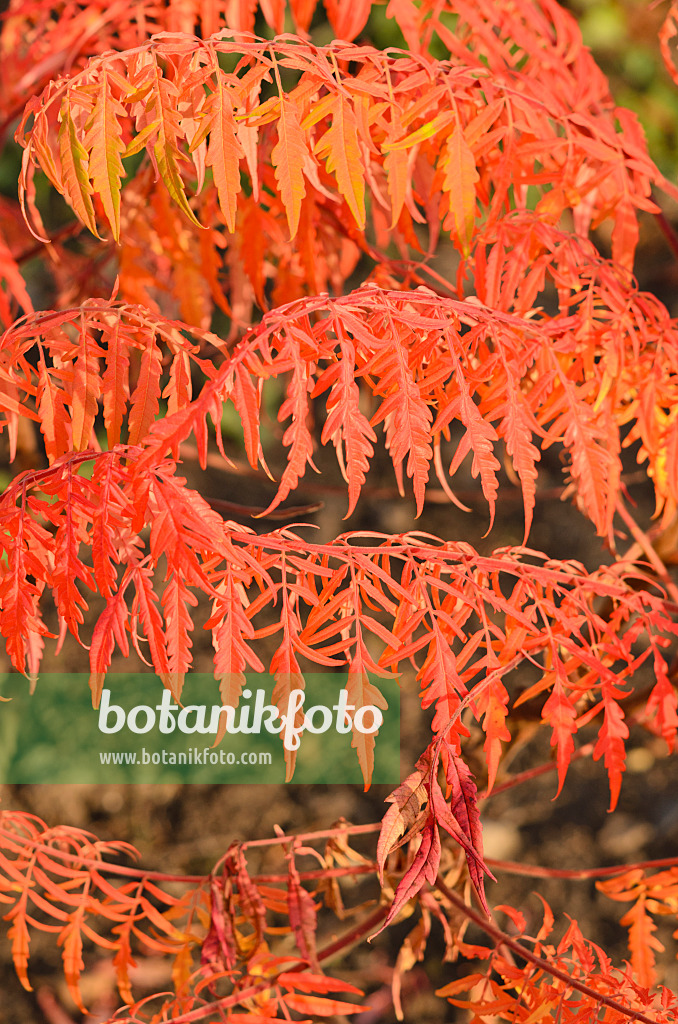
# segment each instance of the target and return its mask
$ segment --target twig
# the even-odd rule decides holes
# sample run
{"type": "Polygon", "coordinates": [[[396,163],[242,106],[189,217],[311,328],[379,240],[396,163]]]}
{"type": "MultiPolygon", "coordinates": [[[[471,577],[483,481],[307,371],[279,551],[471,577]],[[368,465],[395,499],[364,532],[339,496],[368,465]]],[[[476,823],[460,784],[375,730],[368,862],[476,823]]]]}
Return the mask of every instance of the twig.
{"type": "Polygon", "coordinates": [[[212,509],[220,513],[240,517],[262,518],[266,520],[286,521],[304,515],[308,515],[318,511],[324,507],[324,502],[320,501],[303,505],[278,508],[267,512],[265,506],[247,506],[217,498],[207,497],[205,499],[212,509]]]}
{"type": "MultiPolygon", "coordinates": [[[[260,993],[275,986],[278,975],[274,975],[261,982],[211,1003],[179,1016],[170,1018],[167,1024],[194,1024],[194,1022],[203,1020],[216,1012],[236,1006],[246,999],[250,999],[260,993]]],[[[319,962],[323,962],[333,957],[336,953],[341,952],[360,941],[364,936],[368,934],[388,915],[388,905],[380,905],[360,924],[355,926],[339,938],[334,940],[316,953],[319,962]]],[[[279,973],[301,973],[307,965],[305,960],[299,962],[279,973]]],[[[134,1018],[124,1018],[120,1023],[131,1022],[134,1018]]]]}
{"type": "Polygon", "coordinates": [[[616,510],[632,534],[635,540],[647,558],[650,564],[665,587],[668,594],[673,598],[674,602],[678,603],[678,588],[671,579],[664,564],[654,549],[650,540],[645,532],[641,530],[620,499],[617,503],[616,510]]]}
{"type": "MultiPolygon", "coordinates": [[[[556,761],[548,761],[534,768],[525,771],[498,785],[495,785],[489,794],[485,791],[481,791],[478,795],[478,800],[484,800],[510,789],[517,785],[551,771],[555,771],[558,766],[556,761]]],[[[595,745],[594,743],[588,743],[577,749],[573,754],[570,760],[570,764],[574,761],[591,754],[595,745]]]]}
{"type": "Polygon", "coordinates": [[[435,888],[465,916],[495,941],[498,946],[503,946],[544,972],[564,982],[573,989],[603,1005],[622,1014],[628,1018],[641,1021],[645,1024],[657,1024],[656,1020],[639,1011],[626,1006],[618,1001],[577,980],[565,971],[557,967],[544,958],[538,956],[522,944],[509,936],[483,916],[468,906],[460,896],[449,888],[439,876],[435,883],[435,888]]]}
{"type": "Polygon", "coordinates": [[[292,836],[284,836],[245,841],[241,844],[241,848],[260,847],[285,843],[293,839],[297,841],[306,841],[324,838],[331,838],[342,832],[352,835],[374,832],[379,830],[381,826],[381,821],[357,826],[347,824],[324,830],[296,834],[292,836]]]}
{"type": "Polygon", "coordinates": [[[540,878],[555,878],[579,880],[620,875],[632,870],[678,867],[678,857],[644,861],[631,864],[600,867],[585,869],[559,869],[499,860],[492,858],[486,858],[487,863],[498,870],[509,874],[540,878]]]}

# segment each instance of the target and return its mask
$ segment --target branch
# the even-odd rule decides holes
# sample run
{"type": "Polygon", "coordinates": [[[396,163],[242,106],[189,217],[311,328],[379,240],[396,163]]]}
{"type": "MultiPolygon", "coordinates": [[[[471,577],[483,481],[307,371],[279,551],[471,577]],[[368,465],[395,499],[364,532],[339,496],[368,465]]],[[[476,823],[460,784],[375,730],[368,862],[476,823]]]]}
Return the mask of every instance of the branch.
{"type": "MultiPolygon", "coordinates": [[[[96,858],[86,858],[54,847],[46,843],[27,842],[24,847],[34,852],[44,852],[56,859],[75,864],[86,870],[93,869],[100,873],[119,875],[134,879],[197,885],[206,882],[210,875],[181,875],[110,863],[96,858]]],[[[330,838],[342,833],[350,835],[377,832],[381,827],[381,821],[363,825],[350,825],[296,835],[257,840],[252,840],[241,843],[241,848],[282,844],[292,841],[310,841],[322,838],[330,838]]],[[[367,873],[375,868],[375,864],[359,865],[354,868],[343,868],[304,872],[300,872],[300,878],[339,877],[343,875],[367,873]]],[[[13,846],[18,842],[16,834],[0,827],[0,840],[4,838],[13,846]]],[[[251,880],[272,881],[277,877],[272,875],[254,876],[251,880]]],[[[211,875],[217,871],[221,858],[212,870],[211,875]]],[[[282,880],[287,880],[288,876],[280,876],[282,880]]]]}
{"type": "MultiPolygon", "coordinates": [[[[503,783],[494,786],[491,792],[483,791],[478,794],[478,800],[484,800],[515,787],[516,786],[548,772],[557,770],[557,762],[553,761],[549,761],[514,776],[503,783]]],[[[570,764],[576,760],[591,754],[595,746],[595,743],[588,743],[577,749],[572,755],[570,760],[570,764]]]]}
{"type": "Polygon", "coordinates": [[[678,867],[678,857],[673,857],[639,862],[631,864],[600,867],[585,869],[559,869],[499,860],[487,857],[485,862],[498,870],[510,874],[527,876],[537,878],[555,878],[579,880],[612,876],[626,873],[631,870],[678,867]]]}
{"type": "Polygon", "coordinates": [[[469,907],[461,897],[450,889],[439,876],[435,883],[435,888],[457,909],[495,941],[498,946],[504,946],[540,970],[562,981],[575,990],[593,999],[597,1004],[606,1006],[630,1019],[640,1021],[644,1024],[657,1024],[656,1020],[639,1011],[628,1007],[618,1001],[575,979],[568,973],[535,954],[519,942],[510,937],[486,918],[469,907]]]}
{"type": "Polygon", "coordinates": [[[646,556],[650,564],[665,587],[668,594],[673,598],[674,602],[678,603],[678,588],[671,579],[663,562],[655,550],[650,539],[644,531],[642,531],[620,500],[617,504],[616,510],[630,531],[636,542],[646,556]]]}
{"type": "MultiPolygon", "coordinates": [[[[214,1014],[218,1010],[223,1010],[236,1006],[246,999],[249,999],[275,986],[278,974],[301,973],[307,965],[306,961],[300,961],[255,985],[254,985],[177,1017],[171,1017],[167,1024],[192,1024],[214,1014]]],[[[388,915],[388,905],[379,905],[361,924],[354,927],[317,952],[317,958],[319,962],[327,961],[338,953],[346,950],[357,943],[383,920],[388,915]]],[[[131,1024],[134,1018],[123,1018],[120,1024],[131,1024]]],[[[656,1024],[648,1019],[646,1024],[656,1024]]]]}

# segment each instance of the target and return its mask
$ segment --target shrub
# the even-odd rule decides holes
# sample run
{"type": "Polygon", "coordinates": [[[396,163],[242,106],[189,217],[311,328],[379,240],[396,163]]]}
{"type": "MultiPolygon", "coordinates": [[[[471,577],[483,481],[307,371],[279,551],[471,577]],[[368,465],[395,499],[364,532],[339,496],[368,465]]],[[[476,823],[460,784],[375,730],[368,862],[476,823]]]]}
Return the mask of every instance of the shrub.
{"type": "MultiPolygon", "coordinates": [[[[555,760],[501,780],[504,789],[554,767],[560,795],[572,758],[603,760],[614,811],[622,782],[629,721],[640,722],[673,750],[676,734],[676,515],[678,496],[678,327],[660,300],[638,290],[633,274],[641,214],[662,216],[656,196],[678,194],[652,163],[636,116],[616,106],[571,17],[552,0],[391,0],[385,11],[364,1],[325,3],[336,40],[321,45],[313,2],[247,4],[195,3],[86,5],[15,0],[3,26],[3,115],[23,150],[17,204],[2,200],[0,408],[10,454],[34,461],[7,484],[0,502],[2,557],[0,628],[14,670],[37,677],[46,640],[71,636],[88,649],[95,706],[115,653],[139,655],[179,700],[192,662],[193,608],[205,600],[221,703],[236,707],[248,672],[271,671],[280,708],[313,666],[342,671],[351,705],[382,704],[397,674],[416,676],[423,709],[434,708],[432,741],[392,796],[372,858],[351,850],[352,837],[379,827],[338,824],[308,835],[259,838],[229,848],[207,878],[179,878],[118,863],[125,846],[5,810],[0,898],[6,904],[16,970],[26,988],[31,929],[52,931],[62,949],[66,979],[78,1006],[84,942],[111,951],[126,1019],[261,1021],[359,1012],[358,989],[323,972],[323,962],[421,906],[393,971],[396,1011],[401,975],[423,956],[433,920],[462,969],[439,993],[480,1020],[675,1020],[676,996],[656,985],[654,915],[674,914],[678,866],[652,863],[582,871],[614,899],[629,901],[630,963],[619,968],[571,922],[557,934],[546,902],[538,934],[530,936],[521,909],[502,905],[511,934],[490,917],[483,878],[522,866],[484,861],[476,786],[464,755],[470,727],[483,729],[483,799],[492,792],[524,701],[537,700],[555,760]],[[433,485],[457,506],[469,471],[488,507],[488,530],[509,511],[508,487],[520,489],[524,519],[523,543],[481,554],[466,542],[411,532],[394,536],[353,530],[321,544],[289,525],[263,534],[220,516],[219,507],[176,473],[182,457],[250,470],[279,477],[267,515],[295,493],[320,447],[334,448],[347,490],[346,518],[356,509],[381,445],[389,455],[401,495],[411,490],[419,516],[433,485]],[[587,518],[601,539],[600,565],[589,567],[528,548],[543,453],[554,445],[562,457],[573,532],[587,518]],[[135,1002],[128,971],[138,950],[174,956],[174,992],[135,1002]],[[378,873],[384,895],[337,936],[320,905],[344,916],[341,881],[378,873]],[[624,478],[633,457],[653,494],[656,524],[648,532],[634,517],[624,478]],[[272,877],[249,873],[245,851],[273,842],[286,866],[272,877]],[[54,292],[53,311],[33,308],[38,292],[54,292]],[[319,865],[302,872],[297,863],[311,848],[319,865]],[[274,407],[282,431],[279,445],[265,410],[274,407]],[[469,923],[486,943],[465,941],[469,923]],[[36,424],[45,459],[31,442],[36,424]],[[48,626],[52,598],[59,632],[48,626]]],[[[369,785],[374,745],[356,732],[352,741],[369,785]]],[[[672,8],[661,35],[670,72],[677,16],[672,8]]]]}

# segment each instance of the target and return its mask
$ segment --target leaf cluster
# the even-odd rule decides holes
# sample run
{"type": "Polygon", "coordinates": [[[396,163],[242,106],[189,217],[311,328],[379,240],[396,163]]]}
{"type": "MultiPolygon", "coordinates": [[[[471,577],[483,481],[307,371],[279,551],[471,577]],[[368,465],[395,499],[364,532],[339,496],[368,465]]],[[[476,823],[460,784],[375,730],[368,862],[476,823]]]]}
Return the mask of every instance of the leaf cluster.
{"type": "MultiPolygon", "coordinates": [[[[419,906],[420,913],[397,958],[392,997],[400,1014],[400,979],[424,954],[432,922],[443,931],[448,957],[487,964],[440,991],[479,1019],[580,1021],[603,1011],[606,1020],[674,1021],[676,998],[656,985],[654,915],[675,914],[675,868],[621,867],[599,887],[615,900],[630,901],[631,966],[622,971],[572,923],[557,941],[550,909],[534,938],[519,910],[502,906],[517,939],[491,921],[483,878],[502,868],[484,857],[476,787],[463,753],[471,728],[482,731],[486,796],[503,780],[503,752],[518,730],[521,704],[536,700],[555,757],[559,794],[573,759],[588,753],[605,764],[614,809],[620,795],[630,720],[642,722],[673,750],[677,733],[675,527],[678,510],[678,325],[657,297],[639,291],[633,273],[642,216],[661,214],[658,195],[678,195],[652,161],[636,117],[615,104],[571,17],[552,0],[390,0],[387,9],[406,45],[381,50],[368,42],[372,3],[325,3],[336,41],[316,42],[311,1],[250,3],[86,4],[13,0],[0,35],[0,109],[22,150],[17,202],[0,205],[0,425],[13,460],[34,426],[45,454],[10,482],[0,497],[0,631],[14,669],[37,677],[47,640],[74,637],[88,652],[95,706],[115,653],[140,656],[179,700],[193,662],[195,608],[204,601],[221,704],[237,707],[248,671],[272,673],[279,708],[315,665],[344,672],[351,705],[386,704],[395,677],[415,676],[423,709],[434,707],[433,740],[389,802],[373,862],[348,847],[349,825],[330,828],[324,853],[278,835],[286,870],[273,879],[251,876],[242,847],[230,848],[208,879],[173,878],[113,864],[122,847],[10,812],[3,814],[0,883],[19,978],[26,987],[31,928],[55,933],[75,1002],[86,942],[114,953],[119,991],[132,1019],[196,1021],[218,1012],[243,1023],[358,1012],[354,986],[323,974],[323,962],[419,906]],[[346,519],[357,510],[381,446],[419,516],[434,486],[461,509],[460,480],[476,480],[493,528],[506,478],[519,490],[524,512],[523,544],[480,553],[469,544],[411,531],[399,536],[352,531],[312,544],[298,526],[262,532],[224,518],[177,470],[192,448],[200,465],[235,469],[243,452],[251,472],[278,481],[266,513],[279,508],[303,483],[320,447],[333,448],[347,491],[346,519]],[[593,569],[529,548],[544,453],[554,445],[564,462],[564,492],[609,551],[593,569]],[[136,949],[174,956],[173,995],[135,1004],[128,972],[136,949]],[[365,874],[381,878],[383,902],[353,907],[361,922],[323,945],[327,910],[348,915],[339,881],[365,874]],[[623,475],[626,448],[653,496],[658,527],[650,535],[632,517],[623,475]],[[55,310],[38,311],[22,268],[36,257],[55,288],[55,310]],[[46,197],[58,193],[70,211],[61,226],[51,222],[46,197]],[[468,926],[485,931],[489,946],[465,941],[468,926]],[[628,552],[617,550],[621,526],[633,536],[628,552]],[[277,447],[266,412],[277,401],[277,447]],[[446,860],[440,830],[457,843],[446,860]],[[469,906],[467,879],[484,913],[469,906]],[[321,866],[301,873],[302,855],[321,866]]],[[[369,786],[375,740],[355,732],[351,740],[369,786]]],[[[660,39],[670,72],[677,19],[674,3],[660,39]]]]}

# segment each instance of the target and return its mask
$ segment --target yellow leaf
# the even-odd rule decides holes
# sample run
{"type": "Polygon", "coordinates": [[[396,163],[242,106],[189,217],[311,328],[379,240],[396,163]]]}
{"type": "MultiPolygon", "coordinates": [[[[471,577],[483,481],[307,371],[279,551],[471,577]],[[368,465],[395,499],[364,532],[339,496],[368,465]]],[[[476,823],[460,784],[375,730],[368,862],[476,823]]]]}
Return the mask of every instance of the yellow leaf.
{"type": "Polygon", "coordinates": [[[89,178],[87,152],[79,138],[70,110],[70,99],[67,95],[61,111],[61,125],[59,131],[59,144],[62,167],[62,177],[65,196],[78,217],[97,238],[98,236],[91,196],[93,190],[89,178]]]}
{"type": "Polygon", "coordinates": [[[124,148],[122,141],[122,129],[118,117],[125,117],[125,110],[121,103],[112,95],[110,82],[106,67],[104,66],[92,109],[86,128],[85,145],[90,150],[89,163],[89,171],[93,187],[100,194],[103,206],[115,240],[119,241],[120,227],[120,186],[124,170],[120,154],[124,148]]]}
{"type": "Polygon", "coordinates": [[[175,85],[164,76],[158,62],[154,61],[148,67],[147,74],[151,87],[147,109],[150,119],[157,123],[157,131],[152,147],[156,167],[171,197],[196,226],[201,226],[189,204],[179,168],[180,144],[179,116],[177,110],[177,91],[175,85]]]}
{"type": "Polygon", "coordinates": [[[280,115],[280,107],[281,101],[278,95],[270,98],[258,106],[251,109],[234,115],[235,122],[243,122],[250,126],[261,127],[276,120],[280,115]]]}
{"type": "Polygon", "coordinates": [[[403,150],[407,149],[432,137],[449,124],[455,119],[455,114],[451,111],[446,111],[440,113],[433,119],[417,129],[409,135],[394,142],[390,141],[386,141],[381,147],[384,152],[403,150]]]}
{"type": "Polygon", "coordinates": [[[158,121],[152,121],[143,128],[136,137],[132,138],[122,154],[122,158],[127,158],[136,154],[145,148],[151,137],[157,134],[159,123],[158,121]]]}

